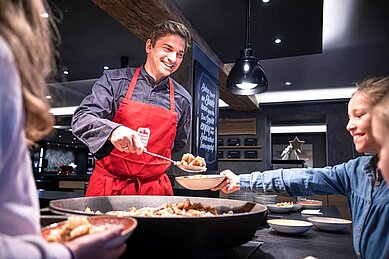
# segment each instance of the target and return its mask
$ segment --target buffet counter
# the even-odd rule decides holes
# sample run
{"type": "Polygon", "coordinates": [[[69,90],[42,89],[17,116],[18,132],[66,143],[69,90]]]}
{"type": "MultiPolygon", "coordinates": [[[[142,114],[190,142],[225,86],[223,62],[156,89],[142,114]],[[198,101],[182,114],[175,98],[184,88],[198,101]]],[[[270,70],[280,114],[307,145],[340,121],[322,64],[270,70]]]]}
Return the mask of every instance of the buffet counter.
{"type": "MultiPolygon", "coordinates": [[[[357,258],[353,248],[351,229],[339,232],[330,232],[318,230],[314,227],[304,234],[296,235],[281,234],[273,230],[268,225],[256,231],[256,237],[252,240],[259,242],[264,242],[250,258],[272,258],[299,259],[311,256],[318,258],[344,259],[353,258],[357,258]]],[[[270,213],[267,218],[278,218],[289,219],[306,220],[307,216],[303,216],[300,212],[294,212],[290,213],[285,213],[281,214],[277,213],[270,213]]],[[[320,210],[324,214],[320,216],[341,218],[339,211],[334,206],[323,206],[320,210]]]]}

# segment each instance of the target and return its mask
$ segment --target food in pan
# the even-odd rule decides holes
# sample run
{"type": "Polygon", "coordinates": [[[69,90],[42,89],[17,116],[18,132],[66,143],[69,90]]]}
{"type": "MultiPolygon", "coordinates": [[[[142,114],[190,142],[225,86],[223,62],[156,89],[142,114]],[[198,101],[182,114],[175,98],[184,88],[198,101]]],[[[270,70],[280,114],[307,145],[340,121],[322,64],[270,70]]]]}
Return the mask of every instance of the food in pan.
{"type": "Polygon", "coordinates": [[[182,165],[198,166],[202,167],[206,167],[206,164],[205,159],[199,156],[195,156],[189,153],[185,153],[182,157],[181,161],[179,163],[182,165]]]}
{"type": "Polygon", "coordinates": [[[74,217],[69,217],[65,223],[59,227],[51,229],[48,235],[45,236],[46,240],[50,242],[58,242],[63,243],[84,235],[96,233],[101,232],[107,229],[113,225],[108,224],[98,225],[92,225],[86,217],[78,217],[72,216],[74,217]]]}
{"type": "MultiPolygon", "coordinates": [[[[145,207],[138,209],[134,207],[130,207],[127,211],[109,211],[104,214],[110,215],[121,216],[130,216],[153,217],[203,217],[214,216],[219,215],[216,209],[210,206],[204,206],[200,203],[191,203],[189,199],[187,199],[179,204],[167,202],[158,207],[145,207]]],[[[89,209],[91,208],[86,208],[84,212],[100,214],[98,212],[94,212],[89,209]]],[[[227,212],[223,214],[233,214],[232,210],[227,212]]]]}

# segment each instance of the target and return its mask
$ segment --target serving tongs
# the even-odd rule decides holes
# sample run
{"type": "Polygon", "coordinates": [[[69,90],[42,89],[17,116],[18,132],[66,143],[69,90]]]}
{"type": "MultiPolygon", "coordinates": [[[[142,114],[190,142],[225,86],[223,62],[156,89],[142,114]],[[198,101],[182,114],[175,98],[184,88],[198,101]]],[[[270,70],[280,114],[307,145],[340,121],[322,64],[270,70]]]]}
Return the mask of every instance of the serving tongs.
{"type": "Polygon", "coordinates": [[[179,168],[184,171],[192,173],[197,173],[204,172],[208,169],[205,167],[190,165],[185,165],[180,162],[172,160],[172,159],[156,154],[146,150],[143,150],[144,153],[160,158],[171,162],[175,166],[179,168]]]}

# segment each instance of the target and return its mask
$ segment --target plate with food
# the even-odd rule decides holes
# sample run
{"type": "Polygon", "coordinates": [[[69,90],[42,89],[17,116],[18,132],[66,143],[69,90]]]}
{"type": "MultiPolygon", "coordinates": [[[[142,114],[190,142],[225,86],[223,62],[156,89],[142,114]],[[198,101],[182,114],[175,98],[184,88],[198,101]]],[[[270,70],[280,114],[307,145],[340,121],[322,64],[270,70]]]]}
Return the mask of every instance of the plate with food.
{"type": "Polygon", "coordinates": [[[193,190],[205,190],[210,189],[217,186],[218,185],[225,179],[225,176],[219,174],[211,175],[195,174],[197,175],[184,176],[180,176],[175,178],[178,183],[182,186],[188,189],[193,190]]]}
{"type": "Polygon", "coordinates": [[[267,220],[268,225],[273,229],[278,232],[288,234],[301,234],[306,232],[312,228],[313,224],[309,222],[300,220],[284,219],[269,219],[271,220],[267,220]]]}
{"type": "Polygon", "coordinates": [[[330,231],[342,231],[347,229],[352,223],[352,221],[345,219],[338,218],[324,217],[308,217],[307,220],[312,223],[315,227],[321,230],[330,231]]]}
{"type": "Polygon", "coordinates": [[[129,238],[137,226],[137,219],[130,217],[125,217],[107,216],[104,215],[100,216],[70,216],[67,220],[52,224],[41,229],[41,236],[49,242],[65,243],[79,237],[104,231],[114,226],[121,226],[123,230],[120,235],[109,241],[108,247],[115,247],[119,245],[129,238]]]}
{"type": "Polygon", "coordinates": [[[311,200],[305,199],[307,200],[303,200],[297,201],[297,205],[298,204],[302,205],[302,208],[305,209],[318,209],[322,207],[323,206],[323,202],[319,200],[311,200]]]}
{"type": "Polygon", "coordinates": [[[286,213],[292,210],[294,205],[293,204],[292,202],[278,202],[280,203],[272,204],[268,204],[266,205],[268,209],[272,212],[277,213],[286,213]]]}

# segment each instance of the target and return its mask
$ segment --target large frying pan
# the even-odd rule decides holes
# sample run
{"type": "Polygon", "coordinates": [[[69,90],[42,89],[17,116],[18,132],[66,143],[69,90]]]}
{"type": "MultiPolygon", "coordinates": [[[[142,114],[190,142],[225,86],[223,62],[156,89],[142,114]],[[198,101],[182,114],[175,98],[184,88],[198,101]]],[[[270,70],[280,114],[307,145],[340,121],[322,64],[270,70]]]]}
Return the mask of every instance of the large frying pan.
{"type": "Polygon", "coordinates": [[[130,207],[142,208],[143,207],[156,207],[161,205],[166,202],[175,203],[179,203],[189,199],[192,203],[197,202],[201,202],[204,206],[208,205],[216,208],[220,214],[232,210],[233,214],[210,217],[135,217],[138,221],[138,227],[128,241],[128,245],[141,251],[146,251],[152,249],[160,250],[173,249],[174,252],[196,253],[231,248],[244,244],[252,239],[256,231],[265,219],[267,211],[267,207],[255,203],[237,200],[213,198],[185,197],[180,196],[102,196],[98,197],[88,197],[54,200],[50,202],[49,207],[51,211],[58,214],[73,215],[91,215],[83,212],[87,206],[93,211],[101,210],[102,213],[113,210],[126,210],[130,207]]]}

